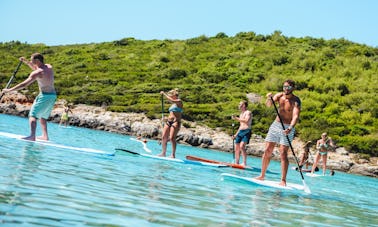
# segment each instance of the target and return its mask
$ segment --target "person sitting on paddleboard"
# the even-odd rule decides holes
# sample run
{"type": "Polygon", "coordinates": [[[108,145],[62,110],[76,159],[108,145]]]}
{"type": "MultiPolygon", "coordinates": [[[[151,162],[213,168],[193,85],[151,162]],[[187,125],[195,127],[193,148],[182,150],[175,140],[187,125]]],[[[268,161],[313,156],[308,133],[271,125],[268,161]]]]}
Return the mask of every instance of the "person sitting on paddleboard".
{"type": "Polygon", "coordinates": [[[322,138],[317,141],[316,147],[318,151],[317,153],[313,164],[311,173],[313,173],[315,170],[320,159],[321,157],[322,159],[323,176],[324,175],[325,175],[326,168],[327,158],[328,151],[333,150],[335,149],[335,145],[333,141],[330,137],[328,137],[326,132],[325,132],[323,133],[322,133],[321,137],[322,138]]]}
{"type": "Polygon", "coordinates": [[[182,101],[179,97],[179,94],[178,89],[174,89],[166,93],[163,91],[160,92],[160,94],[165,96],[172,104],[169,108],[169,115],[165,125],[164,126],[162,133],[162,152],[158,155],[165,157],[166,155],[167,144],[168,140],[170,140],[172,145],[172,151],[171,158],[175,158],[176,148],[176,138],[181,126],[181,122],[183,110],[183,105],[182,101]]]}
{"type": "Polygon", "coordinates": [[[240,122],[240,125],[238,130],[235,135],[233,135],[234,140],[235,138],[235,164],[239,164],[240,155],[240,151],[241,151],[243,160],[243,165],[246,166],[247,164],[247,159],[246,146],[249,142],[251,137],[252,132],[251,128],[252,120],[252,115],[251,111],[247,110],[248,105],[248,101],[241,101],[239,104],[239,108],[241,112],[239,117],[232,115],[232,119],[240,122]]]}
{"type": "MultiPolygon", "coordinates": [[[[311,172],[311,168],[310,170],[308,169],[309,165],[309,155],[311,154],[310,152],[310,148],[312,145],[312,141],[308,141],[303,147],[303,152],[299,162],[299,167],[301,168],[302,172],[311,172]],[[305,165],[305,168],[302,167],[305,165]]],[[[316,167],[315,171],[319,171],[318,167],[317,169],[316,167]]],[[[298,171],[299,171],[297,166],[295,169],[298,171]]]]}

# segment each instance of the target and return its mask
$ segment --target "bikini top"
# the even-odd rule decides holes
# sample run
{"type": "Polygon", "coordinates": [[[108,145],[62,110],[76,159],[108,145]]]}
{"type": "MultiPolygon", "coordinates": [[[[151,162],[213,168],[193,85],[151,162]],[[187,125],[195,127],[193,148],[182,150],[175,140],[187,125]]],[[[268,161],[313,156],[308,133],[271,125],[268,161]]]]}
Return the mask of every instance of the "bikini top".
{"type": "Polygon", "coordinates": [[[324,147],[324,148],[328,148],[329,146],[328,142],[329,143],[328,139],[327,141],[324,142],[326,143],[319,144],[319,148],[324,147]]]}
{"type": "Polygon", "coordinates": [[[183,111],[183,109],[179,107],[175,104],[172,104],[169,108],[169,112],[177,112],[182,113],[183,111]]]}
{"type": "Polygon", "coordinates": [[[323,147],[328,148],[328,144],[320,144],[319,147],[323,147]]]}

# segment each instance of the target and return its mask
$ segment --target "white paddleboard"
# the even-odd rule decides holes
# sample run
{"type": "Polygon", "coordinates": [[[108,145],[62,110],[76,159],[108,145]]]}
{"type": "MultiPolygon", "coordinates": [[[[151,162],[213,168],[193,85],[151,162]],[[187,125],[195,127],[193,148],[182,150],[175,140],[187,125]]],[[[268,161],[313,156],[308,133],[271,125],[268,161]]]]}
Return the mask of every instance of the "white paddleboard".
{"type": "Polygon", "coordinates": [[[306,173],[305,175],[309,177],[323,177],[326,175],[311,173],[306,173]]]}
{"type": "Polygon", "coordinates": [[[132,138],[130,138],[131,140],[136,141],[142,143],[143,147],[143,149],[147,152],[152,153],[152,152],[147,146],[146,142],[132,138]]]}
{"type": "Polygon", "coordinates": [[[115,150],[126,152],[126,154],[129,154],[141,156],[143,157],[157,159],[167,161],[175,162],[185,164],[189,164],[205,166],[218,167],[229,167],[227,166],[222,164],[218,164],[202,162],[188,160],[184,160],[176,158],[166,157],[154,155],[143,153],[141,153],[122,148],[116,148],[115,150]]]}
{"type": "Polygon", "coordinates": [[[4,132],[0,132],[0,136],[16,139],[21,140],[27,142],[31,142],[44,145],[53,147],[66,149],[80,151],[95,153],[109,155],[113,156],[114,155],[114,151],[113,153],[95,149],[89,148],[76,147],[59,144],[49,141],[42,140],[38,140],[38,139],[35,141],[26,140],[22,139],[24,136],[11,133],[4,132]]]}
{"type": "MultiPolygon", "coordinates": [[[[312,169],[306,169],[302,168],[301,171],[303,172],[307,172],[305,173],[311,172],[312,169]]],[[[294,170],[298,171],[298,167],[294,166],[290,168],[293,170],[294,170]]],[[[319,169],[316,169],[315,172],[319,171],[319,169]]]]}
{"type": "Polygon", "coordinates": [[[239,180],[256,185],[256,186],[260,186],[279,189],[285,190],[304,191],[304,186],[302,185],[291,183],[287,183],[287,186],[284,186],[278,184],[281,182],[277,181],[265,180],[259,180],[254,178],[244,177],[232,174],[226,173],[222,173],[221,176],[224,179],[230,179],[239,180]]]}

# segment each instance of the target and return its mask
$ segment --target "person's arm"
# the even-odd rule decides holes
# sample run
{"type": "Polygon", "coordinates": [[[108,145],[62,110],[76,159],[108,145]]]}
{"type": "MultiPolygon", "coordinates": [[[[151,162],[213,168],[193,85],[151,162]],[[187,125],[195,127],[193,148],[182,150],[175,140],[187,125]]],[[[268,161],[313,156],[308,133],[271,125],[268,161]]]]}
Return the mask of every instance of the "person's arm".
{"type": "Polygon", "coordinates": [[[37,68],[38,67],[34,65],[29,61],[25,59],[27,58],[22,57],[21,56],[19,60],[26,64],[27,65],[33,70],[36,70],[37,68]]]}
{"type": "Polygon", "coordinates": [[[329,137],[328,142],[329,140],[330,149],[334,151],[336,147],[336,146],[333,140],[331,140],[333,139],[329,137]]]}
{"type": "Polygon", "coordinates": [[[290,129],[294,128],[299,118],[300,113],[300,109],[301,110],[299,105],[296,101],[294,108],[293,109],[292,119],[289,126],[290,129]]]}
{"type": "Polygon", "coordinates": [[[317,140],[316,149],[320,149],[320,140],[317,140]]]}
{"type": "Polygon", "coordinates": [[[279,93],[278,93],[273,96],[272,95],[272,93],[269,93],[265,96],[267,97],[266,101],[266,105],[267,107],[271,107],[273,104],[271,98],[272,96],[273,97],[273,101],[276,102],[278,101],[281,96],[282,98],[283,93],[281,92],[279,93]]]}
{"type": "Polygon", "coordinates": [[[178,99],[171,97],[173,96],[168,96],[165,92],[161,91],[161,95],[162,93],[169,101],[174,103],[179,104],[181,103],[181,99],[177,98],[178,99]]]}
{"type": "Polygon", "coordinates": [[[248,123],[252,116],[252,113],[249,111],[247,111],[246,116],[245,118],[242,118],[232,115],[233,119],[239,121],[241,123],[243,123],[248,124],[248,123]]]}
{"type": "Polygon", "coordinates": [[[11,88],[7,89],[5,89],[1,90],[5,93],[9,92],[16,91],[20,90],[28,86],[36,80],[39,73],[35,71],[33,71],[29,76],[27,79],[11,88]]]}

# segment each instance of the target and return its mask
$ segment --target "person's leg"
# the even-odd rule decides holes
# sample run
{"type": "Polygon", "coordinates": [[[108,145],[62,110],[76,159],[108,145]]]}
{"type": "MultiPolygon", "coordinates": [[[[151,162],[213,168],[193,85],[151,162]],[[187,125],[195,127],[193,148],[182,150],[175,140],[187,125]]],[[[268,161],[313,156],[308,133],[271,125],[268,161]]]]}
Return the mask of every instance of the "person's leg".
{"type": "Polygon", "coordinates": [[[163,129],[162,136],[162,152],[157,156],[161,156],[165,157],[166,156],[166,152],[168,139],[170,128],[167,124],[166,124],[163,129]]]}
{"type": "Polygon", "coordinates": [[[290,148],[284,145],[280,145],[280,150],[281,168],[281,181],[280,185],[285,186],[286,186],[286,179],[288,168],[289,163],[288,158],[288,149],[290,148]]]}
{"type": "Polygon", "coordinates": [[[325,175],[326,171],[327,156],[327,154],[323,155],[322,156],[322,163],[323,171],[323,175],[325,175]]]}
{"type": "Polygon", "coordinates": [[[40,122],[42,131],[42,136],[39,136],[38,139],[43,140],[47,140],[45,141],[49,140],[47,128],[47,120],[43,118],[40,118],[40,122]]]}
{"type": "Polygon", "coordinates": [[[312,167],[311,174],[313,174],[315,170],[315,168],[316,168],[320,158],[320,156],[319,152],[318,152],[314,160],[313,166],[312,167]]]}
{"type": "Polygon", "coordinates": [[[247,164],[247,157],[246,148],[246,144],[245,142],[241,142],[240,144],[240,148],[243,160],[243,165],[246,166],[247,164]]]}
{"type": "Polygon", "coordinates": [[[170,138],[172,146],[172,151],[171,158],[175,158],[176,149],[177,145],[176,138],[178,133],[180,129],[180,127],[179,123],[176,122],[172,127],[174,129],[170,131],[170,138]]]}
{"type": "Polygon", "coordinates": [[[264,153],[262,159],[262,165],[261,172],[260,176],[256,177],[256,179],[263,180],[264,180],[266,171],[269,165],[271,157],[272,154],[275,146],[275,143],[273,142],[266,142],[266,145],[264,153]]]}
{"type": "Polygon", "coordinates": [[[240,143],[235,143],[235,164],[239,164],[240,158],[240,143]]]}
{"type": "Polygon", "coordinates": [[[34,117],[29,117],[30,133],[31,134],[27,137],[21,138],[27,140],[35,141],[36,137],[36,118],[34,117]]]}

